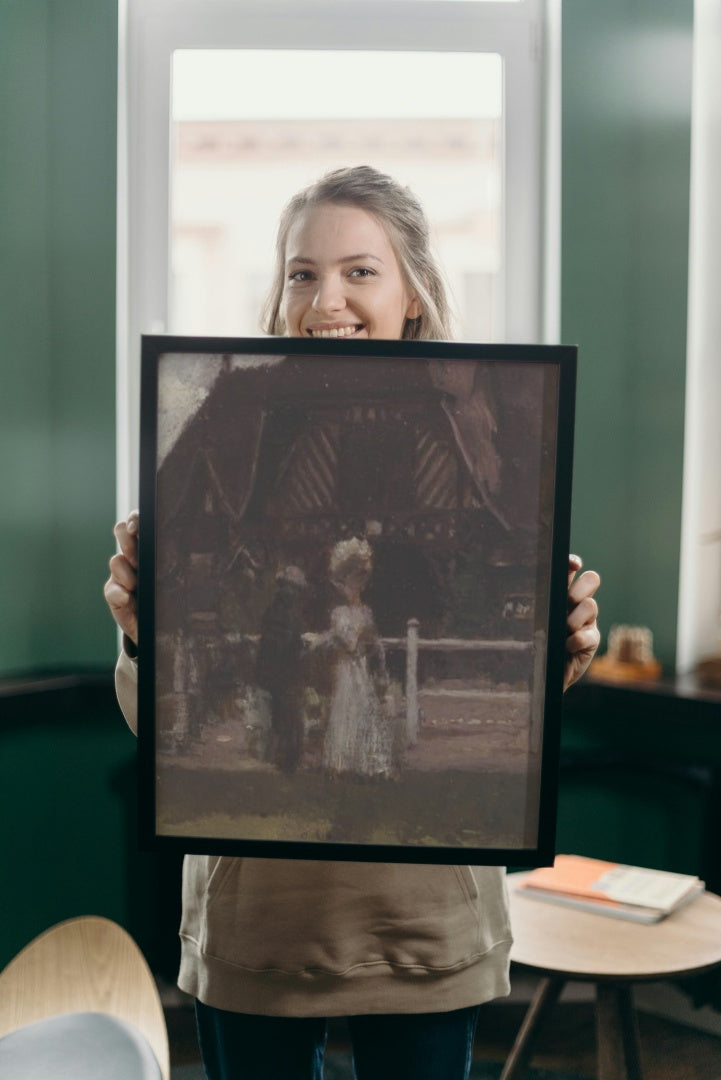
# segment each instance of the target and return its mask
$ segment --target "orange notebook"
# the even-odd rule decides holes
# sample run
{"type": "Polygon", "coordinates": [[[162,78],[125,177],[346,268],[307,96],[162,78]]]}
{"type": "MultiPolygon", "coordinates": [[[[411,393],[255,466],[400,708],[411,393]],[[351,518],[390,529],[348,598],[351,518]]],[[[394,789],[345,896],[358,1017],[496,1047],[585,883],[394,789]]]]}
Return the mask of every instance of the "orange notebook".
{"type": "Polygon", "coordinates": [[[643,922],[655,922],[704,891],[704,884],[695,876],[656,870],[573,855],[557,855],[553,867],[544,867],[531,871],[518,886],[529,897],[643,922]]]}

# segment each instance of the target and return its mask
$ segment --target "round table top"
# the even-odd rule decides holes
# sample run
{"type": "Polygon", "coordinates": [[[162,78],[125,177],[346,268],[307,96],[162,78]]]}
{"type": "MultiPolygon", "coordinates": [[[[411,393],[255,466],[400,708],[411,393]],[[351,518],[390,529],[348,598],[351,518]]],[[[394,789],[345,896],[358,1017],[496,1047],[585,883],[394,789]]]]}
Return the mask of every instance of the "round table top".
{"type": "Polygon", "coordinates": [[[528,897],[517,886],[526,873],[508,873],[512,930],[514,939],[511,955],[512,961],[554,975],[563,975],[568,978],[595,981],[604,979],[653,980],[695,973],[721,965],[721,898],[707,891],[659,922],[651,924],[639,923],[574,909],[528,897]]]}

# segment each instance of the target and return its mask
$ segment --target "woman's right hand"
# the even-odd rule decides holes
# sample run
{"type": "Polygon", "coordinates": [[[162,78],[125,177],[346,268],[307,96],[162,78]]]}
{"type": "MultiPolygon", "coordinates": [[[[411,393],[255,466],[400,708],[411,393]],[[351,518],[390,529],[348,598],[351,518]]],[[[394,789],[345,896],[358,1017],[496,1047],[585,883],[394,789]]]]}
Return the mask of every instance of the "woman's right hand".
{"type": "Polygon", "coordinates": [[[110,576],[104,585],[104,596],[114,619],[124,634],[137,646],[138,641],[137,588],[139,512],[135,510],[129,514],[127,519],[116,524],[113,531],[121,551],[109,560],[110,576]]]}

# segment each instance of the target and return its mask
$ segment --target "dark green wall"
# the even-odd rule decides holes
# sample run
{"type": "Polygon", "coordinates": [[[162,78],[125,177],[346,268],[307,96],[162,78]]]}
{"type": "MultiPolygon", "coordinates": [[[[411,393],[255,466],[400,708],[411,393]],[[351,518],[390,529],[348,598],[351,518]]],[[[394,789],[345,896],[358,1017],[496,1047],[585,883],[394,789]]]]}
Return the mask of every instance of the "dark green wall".
{"type": "Polygon", "coordinates": [[[115,220],[117,0],[0,0],[0,353],[2,368],[0,403],[0,506],[0,563],[1,567],[0,674],[59,666],[87,667],[112,663],[116,638],[100,592],[113,542],[110,530],[114,519],[115,220]]]}
{"type": "Polygon", "coordinates": [[[105,691],[55,694],[38,689],[24,695],[0,696],[0,831],[7,870],[3,897],[0,966],[36,933],[62,918],[87,913],[103,914],[142,931],[138,913],[140,861],[133,833],[135,741],[120,718],[109,677],[117,640],[102,597],[115,513],[115,217],[117,38],[117,0],[0,0],[0,533],[0,676],[56,668],[107,670],[105,691]]]}
{"type": "Polygon", "coordinates": [[[179,856],[141,852],[138,843],[137,741],[119,715],[111,673],[33,682],[31,690],[4,683],[0,688],[0,812],[2,847],[6,870],[0,908],[0,969],[30,940],[56,922],[83,914],[97,914],[113,919],[130,930],[154,969],[172,980],[177,972],[180,864],[179,856]]]}
{"type": "Polygon", "coordinates": [[[670,684],[661,684],[654,693],[629,685],[585,681],[575,686],[565,695],[557,840],[557,850],[680,872],[699,874],[714,892],[721,891],[721,853],[718,842],[718,822],[721,809],[721,731],[718,723],[721,698],[703,698],[670,684]]]}
{"type": "Polygon", "coordinates": [[[3,918],[0,940],[0,967],[33,937],[57,921],[81,914],[101,914],[127,924],[131,901],[129,867],[136,861],[134,827],[134,739],[119,717],[109,678],[107,687],[52,692],[38,689],[24,698],[1,698],[0,808],[3,822],[3,852],[9,872],[2,904],[3,918]]]}
{"type": "Polygon", "coordinates": [[[568,0],[563,6],[562,341],[579,344],[579,376],[572,545],[602,574],[601,623],[604,633],[614,623],[645,624],[653,629],[657,656],[672,668],[675,654],[682,475],[688,242],[692,0],[568,0]]]}

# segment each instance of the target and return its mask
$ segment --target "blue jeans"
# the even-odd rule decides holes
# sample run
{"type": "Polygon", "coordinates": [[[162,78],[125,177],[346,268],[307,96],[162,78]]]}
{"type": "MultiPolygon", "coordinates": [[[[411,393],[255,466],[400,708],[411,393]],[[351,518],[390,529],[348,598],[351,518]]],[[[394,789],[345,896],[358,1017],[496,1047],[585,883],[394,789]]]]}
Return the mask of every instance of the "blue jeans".
{"type": "MultiPolygon", "coordinates": [[[[201,1055],[208,1080],[321,1080],[327,1033],[326,1018],[293,1018],[258,1016],[224,1011],[195,1002],[201,1055]]],[[[348,1018],[353,1054],[354,1069],[357,1080],[467,1080],[471,1066],[473,1042],[479,1006],[443,1013],[352,1016],[348,1018]]]]}

